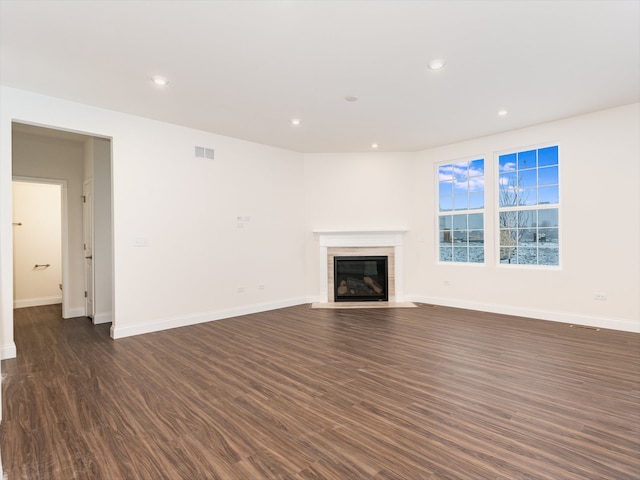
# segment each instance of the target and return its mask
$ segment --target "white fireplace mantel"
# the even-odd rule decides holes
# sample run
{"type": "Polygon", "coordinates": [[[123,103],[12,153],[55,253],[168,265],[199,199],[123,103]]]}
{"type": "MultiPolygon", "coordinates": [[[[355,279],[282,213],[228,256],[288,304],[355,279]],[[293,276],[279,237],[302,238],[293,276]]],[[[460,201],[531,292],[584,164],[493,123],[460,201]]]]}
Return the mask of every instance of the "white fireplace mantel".
{"type": "Polygon", "coordinates": [[[328,248],[335,247],[360,247],[364,248],[373,247],[393,247],[394,251],[395,291],[395,302],[404,302],[403,287],[403,239],[406,229],[376,229],[374,230],[314,230],[313,233],[318,235],[320,248],[320,290],[319,303],[328,303],[328,248]]]}

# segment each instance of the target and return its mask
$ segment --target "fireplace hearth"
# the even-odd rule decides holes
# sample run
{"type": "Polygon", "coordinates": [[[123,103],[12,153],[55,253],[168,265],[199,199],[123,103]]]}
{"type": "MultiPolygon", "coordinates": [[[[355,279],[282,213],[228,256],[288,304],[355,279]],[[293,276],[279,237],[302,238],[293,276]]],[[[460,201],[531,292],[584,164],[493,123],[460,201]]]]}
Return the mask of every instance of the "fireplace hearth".
{"type": "Polygon", "coordinates": [[[389,297],[388,284],[388,256],[334,256],[334,302],[343,302],[382,301],[388,301],[389,297]]]}

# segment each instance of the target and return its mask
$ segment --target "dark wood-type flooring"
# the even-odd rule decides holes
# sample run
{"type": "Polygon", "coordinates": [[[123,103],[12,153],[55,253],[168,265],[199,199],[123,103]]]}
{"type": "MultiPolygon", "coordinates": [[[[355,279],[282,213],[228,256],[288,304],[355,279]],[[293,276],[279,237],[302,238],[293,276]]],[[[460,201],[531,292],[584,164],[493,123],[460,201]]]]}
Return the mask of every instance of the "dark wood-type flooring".
{"type": "Polygon", "coordinates": [[[15,311],[15,337],[19,358],[3,361],[3,417],[0,434],[4,470],[10,480],[70,479],[131,480],[189,479],[257,480],[266,479],[296,480],[545,479],[640,479],[640,335],[606,330],[598,331],[554,323],[426,305],[411,309],[321,310],[305,305],[112,341],[108,325],[93,326],[86,318],[61,320],[59,306],[26,308],[15,311]]]}

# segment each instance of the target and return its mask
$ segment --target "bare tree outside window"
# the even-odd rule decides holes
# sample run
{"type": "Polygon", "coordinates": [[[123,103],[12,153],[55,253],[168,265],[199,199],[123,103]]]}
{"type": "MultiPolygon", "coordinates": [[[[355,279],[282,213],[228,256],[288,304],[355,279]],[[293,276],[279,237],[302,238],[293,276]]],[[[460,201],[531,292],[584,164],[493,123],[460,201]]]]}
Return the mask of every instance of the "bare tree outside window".
{"type": "MultiPolygon", "coordinates": [[[[525,227],[530,223],[531,212],[527,211],[511,210],[506,210],[499,213],[500,243],[500,260],[511,264],[516,254],[516,247],[521,241],[525,232],[525,227]]],[[[509,180],[507,183],[501,183],[499,187],[499,195],[500,207],[514,207],[527,205],[527,201],[530,194],[530,190],[519,189],[516,181],[509,180]]]]}

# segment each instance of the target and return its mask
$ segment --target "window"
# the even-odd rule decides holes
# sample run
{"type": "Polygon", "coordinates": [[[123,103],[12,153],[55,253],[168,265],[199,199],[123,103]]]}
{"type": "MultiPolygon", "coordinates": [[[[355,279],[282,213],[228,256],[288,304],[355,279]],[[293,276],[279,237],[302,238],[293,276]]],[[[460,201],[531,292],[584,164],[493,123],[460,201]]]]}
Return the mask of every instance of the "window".
{"type": "Polygon", "coordinates": [[[498,159],[499,169],[499,219],[500,263],[526,265],[559,265],[559,168],[558,146],[548,147],[499,155],[498,159]]]}
{"type": "Polygon", "coordinates": [[[445,262],[484,263],[484,158],[476,160],[445,164],[438,167],[439,190],[439,260],[445,262]]]}

